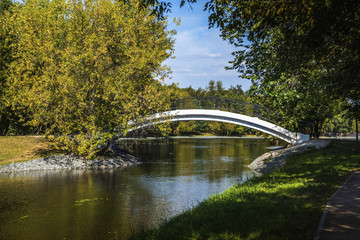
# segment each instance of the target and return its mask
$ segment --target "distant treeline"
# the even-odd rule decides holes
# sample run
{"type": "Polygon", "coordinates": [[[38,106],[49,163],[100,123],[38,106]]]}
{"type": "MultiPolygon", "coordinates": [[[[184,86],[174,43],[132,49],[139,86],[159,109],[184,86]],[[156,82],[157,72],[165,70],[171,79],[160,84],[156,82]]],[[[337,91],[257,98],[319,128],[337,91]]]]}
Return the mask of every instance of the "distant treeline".
{"type": "MultiPolygon", "coordinates": [[[[156,126],[143,130],[134,134],[150,136],[159,136],[168,135],[172,136],[195,135],[208,135],[231,136],[257,135],[262,136],[266,135],[253,129],[233,124],[211,121],[184,121],[182,122],[173,122],[166,125],[156,126]]],[[[349,117],[345,108],[341,108],[341,103],[340,105],[334,106],[332,110],[333,114],[329,115],[331,117],[324,118],[323,121],[313,121],[310,119],[315,117],[310,114],[301,119],[300,118],[296,128],[291,128],[287,122],[286,117],[281,124],[289,129],[293,131],[298,131],[305,133],[312,134],[312,136],[320,135],[329,136],[343,136],[353,134],[355,134],[356,129],[355,120],[349,117]],[[314,133],[314,124],[322,126],[318,129],[318,133],[314,133]]],[[[180,88],[175,84],[173,84],[169,87],[173,93],[173,97],[184,98],[190,97],[199,98],[223,98],[250,103],[256,103],[260,105],[265,105],[265,99],[255,95],[249,90],[244,92],[241,85],[232,86],[227,89],[223,88],[223,82],[211,80],[205,87],[196,89],[192,88],[191,86],[186,88],[180,88]]],[[[271,109],[275,111],[280,109],[271,109]]]]}

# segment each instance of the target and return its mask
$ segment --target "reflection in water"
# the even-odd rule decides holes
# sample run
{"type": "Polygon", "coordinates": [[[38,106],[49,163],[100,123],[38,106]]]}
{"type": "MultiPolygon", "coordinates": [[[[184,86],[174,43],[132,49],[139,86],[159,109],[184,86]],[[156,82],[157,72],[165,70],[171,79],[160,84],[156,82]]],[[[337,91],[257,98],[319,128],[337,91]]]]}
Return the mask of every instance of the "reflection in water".
{"type": "Polygon", "coordinates": [[[145,160],[147,164],[127,169],[100,170],[48,171],[39,171],[10,174],[0,174],[0,239],[126,239],[131,233],[157,225],[164,219],[169,218],[190,208],[211,195],[221,192],[233,184],[240,183],[253,176],[252,172],[246,167],[252,160],[266,151],[265,147],[270,145],[267,141],[250,139],[189,139],[149,140],[135,143],[131,141],[123,141],[119,143],[145,160]]]}

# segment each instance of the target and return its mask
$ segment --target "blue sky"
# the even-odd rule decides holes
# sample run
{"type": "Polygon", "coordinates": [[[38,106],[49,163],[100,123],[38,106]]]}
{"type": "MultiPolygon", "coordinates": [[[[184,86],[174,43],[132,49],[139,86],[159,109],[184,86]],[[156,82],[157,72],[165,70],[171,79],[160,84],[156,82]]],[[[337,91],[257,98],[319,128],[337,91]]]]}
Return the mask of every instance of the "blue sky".
{"type": "Polygon", "coordinates": [[[232,53],[236,48],[221,39],[219,29],[208,29],[208,12],[203,12],[203,4],[199,2],[192,5],[192,10],[187,3],[183,8],[179,8],[179,1],[173,1],[172,13],[169,13],[169,28],[177,30],[175,48],[175,60],[171,59],[166,60],[165,64],[171,67],[173,72],[170,79],[166,79],[165,83],[169,84],[174,82],[179,84],[180,87],[186,87],[191,86],[196,89],[200,87],[205,87],[210,80],[221,80],[225,88],[232,86],[241,85],[243,90],[249,89],[251,81],[239,78],[236,70],[225,70],[224,66],[230,66],[229,61],[233,60],[232,53]],[[181,17],[181,22],[180,26],[176,26],[171,19],[181,17]]]}

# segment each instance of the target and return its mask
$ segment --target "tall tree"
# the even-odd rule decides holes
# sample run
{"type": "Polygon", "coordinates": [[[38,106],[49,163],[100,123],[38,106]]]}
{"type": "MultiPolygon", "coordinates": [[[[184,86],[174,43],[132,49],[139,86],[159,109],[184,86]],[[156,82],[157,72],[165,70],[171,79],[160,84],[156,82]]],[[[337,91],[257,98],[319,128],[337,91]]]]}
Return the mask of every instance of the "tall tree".
{"type": "Polygon", "coordinates": [[[58,0],[45,1],[41,0],[29,0],[22,4],[18,5],[7,21],[11,24],[12,34],[17,37],[15,59],[10,66],[9,91],[13,108],[20,109],[28,109],[32,114],[31,125],[47,125],[46,134],[66,149],[78,154],[91,158],[115,136],[129,130],[128,121],[139,119],[140,117],[167,107],[167,91],[161,82],[168,73],[167,69],[161,63],[172,54],[173,48],[172,32],[166,30],[166,22],[155,19],[147,9],[141,9],[139,1],[83,0],[72,1],[58,0]]]}
{"type": "Polygon", "coordinates": [[[358,101],[360,93],[360,69],[356,66],[360,66],[360,2],[355,0],[344,1],[340,0],[326,0],[316,1],[312,0],[300,1],[293,1],[285,0],[275,1],[271,0],[261,1],[246,0],[242,1],[228,0],[210,0],[206,7],[211,13],[210,18],[210,26],[220,26],[223,37],[240,48],[234,53],[235,59],[232,63],[234,68],[247,75],[255,73],[260,80],[259,72],[265,73],[271,71],[279,73],[285,73],[292,76],[306,76],[306,72],[316,69],[320,69],[324,71],[320,80],[332,94],[358,101]]]}
{"type": "Polygon", "coordinates": [[[0,0],[0,135],[4,135],[7,133],[10,123],[10,109],[6,105],[5,100],[6,84],[9,65],[12,61],[12,57],[11,52],[12,52],[11,43],[14,39],[9,34],[9,30],[6,21],[7,16],[9,15],[12,4],[11,0],[0,0]]]}

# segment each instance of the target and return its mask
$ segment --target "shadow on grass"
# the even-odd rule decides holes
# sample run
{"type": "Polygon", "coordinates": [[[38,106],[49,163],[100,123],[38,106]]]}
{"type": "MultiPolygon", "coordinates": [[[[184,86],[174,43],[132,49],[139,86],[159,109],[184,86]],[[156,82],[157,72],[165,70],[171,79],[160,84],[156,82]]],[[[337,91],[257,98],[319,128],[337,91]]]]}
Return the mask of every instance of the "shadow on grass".
{"type": "Polygon", "coordinates": [[[201,203],[196,207],[162,224],[159,228],[134,235],[132,239],[302,239],[313,239],[316,229],[318,225],[326,203],[330,197],[352,172],[360,167],[360,144],[352,142],[335,142],[325,149],[319,150],[312,150],[305,153],[289,157],[284,168],[276,171],[269,175],[254,178],[241,185],[232,187],[221,194],[216,195],[201,203]]]}
{"type": "Polygon", "coordinates": [[[47,157],[53,155],[67,154],[69,153],[63,150],[58,149],[54,146],[50,144],[49,144],[45,147],[41,147],[33,150],[33,152],[36,156],[43,157],[47,157]]]}
{"type": "Polygon", "coordinates": [[[64,154],[65,152],[58,150],[52,146],[50,142],[45,139],[41,137],[33,136],[13,136],[9,137],[0,137],[0,143],[2,150],[0,153],[0,165],[4,165],[9,164],[13,162],[22,162],[40,158],[52,155],[60,154],[64,154]]]}

